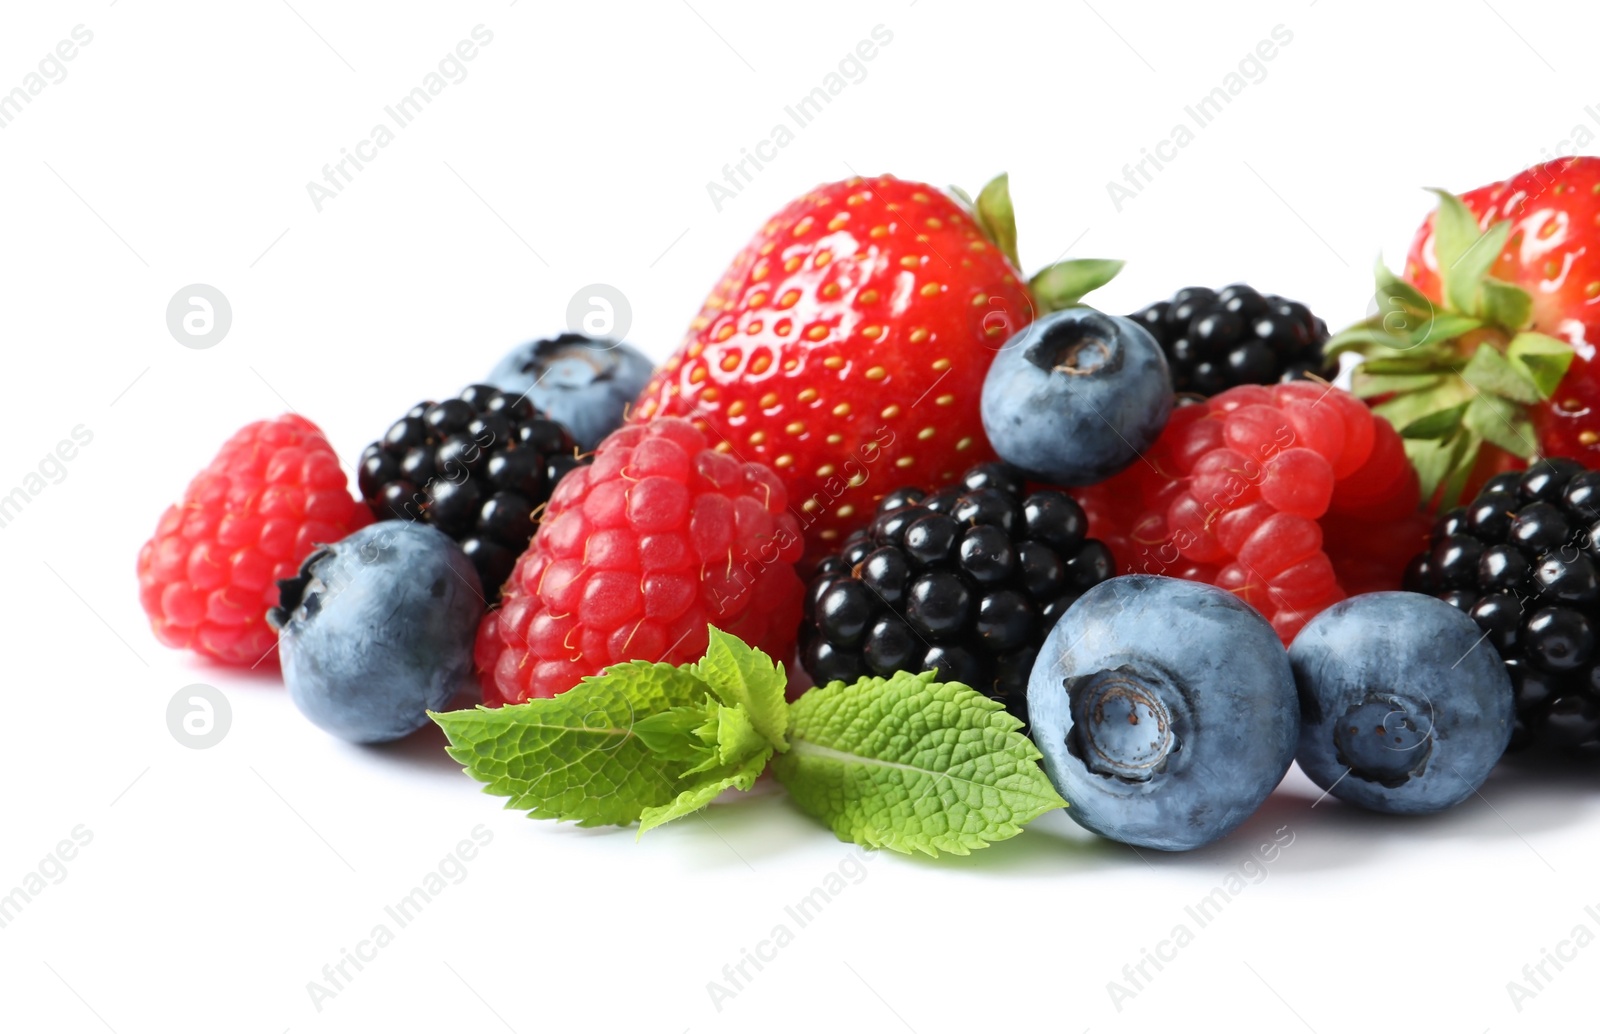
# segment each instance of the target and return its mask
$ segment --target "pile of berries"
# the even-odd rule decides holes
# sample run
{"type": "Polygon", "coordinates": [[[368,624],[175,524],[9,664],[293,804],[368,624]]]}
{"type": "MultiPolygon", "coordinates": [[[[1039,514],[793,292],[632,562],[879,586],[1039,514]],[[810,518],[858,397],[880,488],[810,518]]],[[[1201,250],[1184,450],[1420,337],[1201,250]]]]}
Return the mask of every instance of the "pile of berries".
{"type": "Polygon", "coordinates": [[[1080,506],[1062,491],[1027,491],[1019,473],[999,462],[972,467],[958,484],[932,492],[903,488],[884,497],[870,526],[851,535],[841,552],[822,561],[807,588],[800,661],[818,684],[902,671],[938,671],[942,680],[961,682],[988,694],[1026,721],[1026,688],[1038,649],[1051,628],[1083,592],[1114,574],[1112,555],[1103,543],[1086,537],[1087,520],[1080,506]]]}
{"type": "Polygon", "coordinates": [[[1314,615],[1357,589],[1395,585],[1416,541],[1417,480],[1394,427],[1344,390],[1304,381],[1272,386],[1247,385],[1228,389],[1204,402],[1178,407],[1154,447],[1137,463],[1110,480],[1077,493],[1090,519],[1090,533],[1108,543],[1122,571],[1175,576],[1210,583],[1231,591],[1266,616],[1287,644],[1314,615]]]}

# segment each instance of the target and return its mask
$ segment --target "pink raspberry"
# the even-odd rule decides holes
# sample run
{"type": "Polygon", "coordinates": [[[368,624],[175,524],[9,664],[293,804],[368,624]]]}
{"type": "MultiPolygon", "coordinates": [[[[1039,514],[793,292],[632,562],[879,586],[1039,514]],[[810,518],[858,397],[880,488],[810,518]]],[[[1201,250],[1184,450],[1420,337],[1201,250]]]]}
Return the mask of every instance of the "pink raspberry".
{"type": "Polygon", "coordinates": [[[536,535],[507,582],[500,608],[487,614],[479,628],[476,657],[487,705],[553,697],[610,665],[631,660],[684,663],[703,656],[711,624],[782,660],[791,656],[802,607],[803,587],[793,568],[805,548],[782,482],[771,468],[710,448],[704,435],[682,418],[662,418],[622,428],[600,443],[592,464],[565,475],[552,495],[536,535]]]}
{"type": "Polygon", "coordinates": [[[300,564],[318,545],[333,543],[373,521],[370,511],[351,495],[335,452],[314,423],[293,414],[249,424],[230,438],[212,462],[189,485],[180,504],[166,509],[152,538],[141,549],[137,565],[141,602],[157,638],[169,647],[190,649],[230,664],[253,666],[272,650],[277,636],[264,619],[267,610],[278,605],[277,580],[294,576],[300,564]]]}

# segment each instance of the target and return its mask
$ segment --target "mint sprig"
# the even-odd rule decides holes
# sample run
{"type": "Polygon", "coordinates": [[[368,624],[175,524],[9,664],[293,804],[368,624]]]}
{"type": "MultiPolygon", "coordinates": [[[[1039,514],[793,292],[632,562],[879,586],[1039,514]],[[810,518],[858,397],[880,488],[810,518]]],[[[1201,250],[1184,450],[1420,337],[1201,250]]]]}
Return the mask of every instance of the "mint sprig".
{"type": "Polygon", "coordinates": [[[726,789],[748,790],[768,765],[801,808],[828,824],[841,839],[907,853],[966,853],[1010,837],[1041,813],[1065,805],[1037,763],[1041,756],[1003,707],[960,683],[935,683],[933,673],[829,684],[787,703],[785,670],[763,653],[712,627],[706,657],[681,667],[640,662],[620,664],[556,697],[506,707],[431,714],[450,739],[449,754],[490,792],[533,817],[575,821],[582,825],[639,823],[639,833],[702,809],[726,789]]]}

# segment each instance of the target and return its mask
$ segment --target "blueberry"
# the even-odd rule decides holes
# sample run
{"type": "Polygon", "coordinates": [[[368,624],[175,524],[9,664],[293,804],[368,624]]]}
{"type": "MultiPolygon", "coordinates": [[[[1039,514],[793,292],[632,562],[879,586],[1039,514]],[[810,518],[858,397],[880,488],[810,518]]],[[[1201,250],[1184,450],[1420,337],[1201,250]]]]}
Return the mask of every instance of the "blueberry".
{"type": "Polygon", "coordinates": [[[1465,800],[1480,786],[1509,744],[1514,716],[1514,698],[1506,667],[1474,619],[1446,602],[1414,592],[1380,592],[1350,598],[1317,615],[1297,636],[1288,652],[1299,690],[1303,722],[1296,759],[1307,776],[1334,796],[1375,811],[1404,814],[1437,812],[1465,800]]]}
{"type": "Polygon", "coordinates": [[[585,452],[593,451],[600,441],[623,423],[626,408],[637,398],[654,372],[651,361],[630,345],[570,332],[524,344],[505,356],[490,373],[487,381],[514,397],[525,394],[533,405],[567,427],[585,452]]]}
{"type": "Polygon", "coordinates": [[[401,738],[428,723],[426,711],[445,707],[472,679],[474,637],[485,606],[478,574],[460,547],[440,530],[421,522],[387,521],[373,524],[309,555],[297,577],[280,581],[280,606],[269,613],[269,621],[278,631],[283,677],[293,703],[316,725],[350,742],[375,743],[401,738]]]}
{"type": "Polygon", "coordinates": [[[999,456],[1039,480],[1066,485],[1095,484],[1126,467],[1158,438],[1173,405],[1173,388],[1165,356],[1154,338],[1136,321],[1086,308],[1074,308],[1047,315],[1014,336],[995,358],[983,386],[981,408],[985,431],[999,456]]]}
{"type": "Polygon", "coordinates": [[[1052,782],[1071,805],[1066,814],[1096,833],[1136,846],[1170,850],[1190,850],[1228,834],[1256,810],[1285,774],[1293,757],[1300,713],[1287,655],[1271,626],[1252,608],[1227,591],[1201,583],[1150,575],[1128,575],[1107,580],[1084,593],[1048,635],[1032,670],[1027,693],[1034,738],[1052,782]]]}

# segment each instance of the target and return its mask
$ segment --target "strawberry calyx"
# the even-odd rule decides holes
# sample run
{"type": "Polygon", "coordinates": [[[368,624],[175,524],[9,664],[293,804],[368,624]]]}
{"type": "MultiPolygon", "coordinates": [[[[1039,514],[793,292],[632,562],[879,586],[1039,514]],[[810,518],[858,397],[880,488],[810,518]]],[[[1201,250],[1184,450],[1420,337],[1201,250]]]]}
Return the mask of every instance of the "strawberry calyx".
{"type": "Polygon", "coordinates": [[[1435,252],[1443,280],[1442,301],[1436,304],[1378,261],[1375,272],[1377,313],[1332,337],[1325,354],[1357,353],[1364,360],[1353,371],[1352,389],[1399,430],[1407,455],[1418,474],[1424,499],[1439,496],[1441,509],[1458,501],[1486,443],[1526,460],[1538,454],[1538,438],[1529,416],[1530,408],[1550,399],[1574,357],[1572,347],[1565,341],[1532,330],[1532,297],[1523,288],[1488,275],[1507,242],[1512,222],[1503,219],[1484,229],[1459,197],[1437,189],[1440,203],[1435,219],[1435,252]]]}
{"type": "MultiPolygon", "coordinates": [[[[1034,318],[1081,304],[1081,299],[1090,292],[1110,282],[1124,266],[1123,260],[1103,259],[1068,259],[1046,266],[1028,280],[1036,309],[1034,318]]],[[[1003,172],[985,185],[975,200],[959,187],[950,187],[950,192],[968,211],[984,234],[1017,270],[1021,270],[1017,247],[1017,234],[1014,209],[1009,192],[1009,175],[1003,172]]]]}

